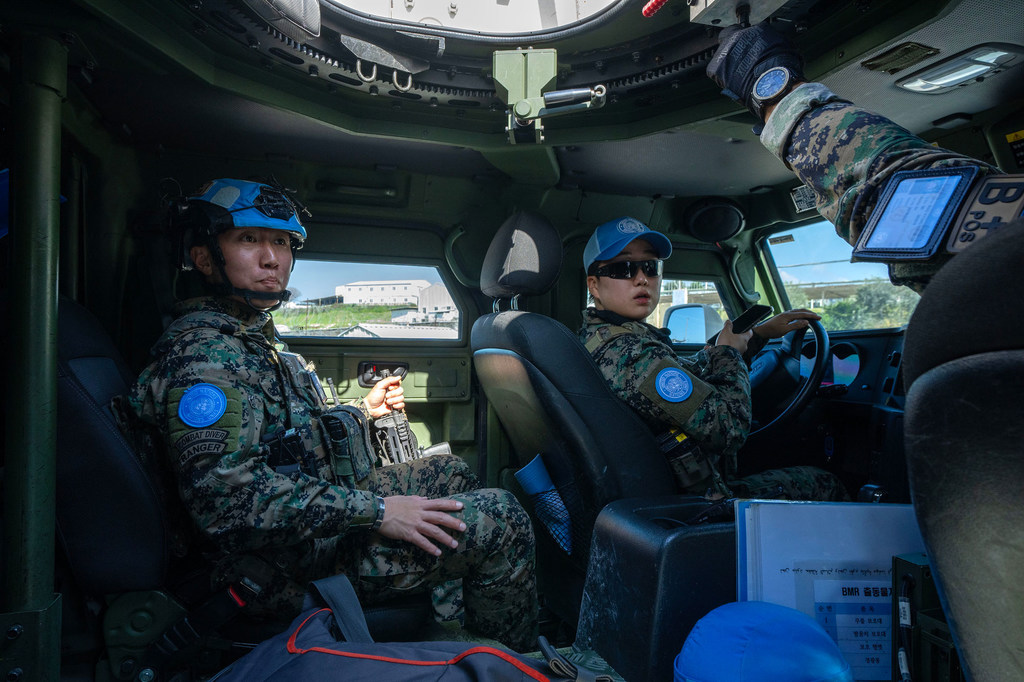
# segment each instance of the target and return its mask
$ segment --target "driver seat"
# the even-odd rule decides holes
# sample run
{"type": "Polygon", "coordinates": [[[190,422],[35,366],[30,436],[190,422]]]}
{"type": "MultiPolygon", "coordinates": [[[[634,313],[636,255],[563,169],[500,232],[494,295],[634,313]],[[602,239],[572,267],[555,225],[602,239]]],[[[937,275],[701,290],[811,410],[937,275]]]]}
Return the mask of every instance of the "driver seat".
{"type": "Polygon", "coordinates": [[[554,319],[517,309],[519,297],[545,294],[557,279],[562,261],[562,239],[548,220],[539,214],[524,212],[509,217],[494,236],[484,259],[480,280],[481,291],[494,299],[493,313],[478,318],[471,332],[474,363],[481,386],[509,438],[521,467],[540,454],[571,518],[572,554],[568,554],[544,531],[537,532],[538,575],[542,588],[549,580],[557,589],[546,591],[552,611],[571,624],[578,618],[593,528],[598,515],[609,502],[625,498],[664,496],[677,493],[672,473],[650,430],[610,388],[576,334],[554,319]]]}

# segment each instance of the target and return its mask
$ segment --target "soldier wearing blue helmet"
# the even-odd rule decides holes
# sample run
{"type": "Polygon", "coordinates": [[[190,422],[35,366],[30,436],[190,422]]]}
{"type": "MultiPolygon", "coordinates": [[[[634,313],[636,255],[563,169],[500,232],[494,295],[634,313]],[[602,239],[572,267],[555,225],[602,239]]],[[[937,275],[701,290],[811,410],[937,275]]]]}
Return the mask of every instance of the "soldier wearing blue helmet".
{"type": "Polygon", "coordinates": [[[127,399],[124,419],[174,474],[178,495],[213,564],[212,579],[217,584],[258,585],[246,608],[284,618],[298,614],[308,582],[340,572],[349,576],[364,605],[461,579],[467,627],[518,649],[533,648],[537,611],[531,520],[508,491],[482,489],[467,463],[455,456],[440,454],[382,467],[369,434],[369,421],[404,407],[399,377],[382,379],[365,398],[348,405],[329,405],[313,368],[299,355],[278,350],[270,311],[286,300],[289,274],[307,233],[296,215],[298,204],[284,190],[262,183],[220,178],[172,208],[172,223],[180,229],[183,266],[202,273],[211,295],[180,303],[179,315],[153,347],[154,360],[141,374],[127,399]]]}
{"type": "Polygon", "coordinates": [[[751,331],[735,335],[728,320],[714,343],[690,358],[676,355],[666,332],[643,321],[656,309],[660,297],[663,262],[673,252],[669,238],[628,216],[598,226],[584,249],[588,291],[594,305],[583,312],[584,324],[578,335],[615,393],[639,415],[661,442],[680,490],[713,498],[729,495],[769,498],[841,500],[847,497],[841,482],[829,472],[812,467],[793,467],[736,478],[736,454],[748,435],[752,415],[747,360],[769,340],[805,326],[818,315],[806,310],[794,310],[775,316],[751,331]]]}
{"type": "Polygon", "coordinates": [[[224,235],[233,230],[248,230],[249,234],[234,233],[230,243],[242,240],[252,243],[255,238],[263,238],[287,247],[291,255],[289,272],[294,266],[296,252],[301,249],[307,236],[298,214],[300,210],[308,214],[285,190],[263,183],[224,178],[209,182],[194,195],[187,198],[172,210],[171,221],[179,233],[181,243],[180,266],[183,270],[198,269],[204,276],[210,290],[218,295],[237,296],[253,307],[274,310],[290,298],[290,292],[286,289],[287,275],[283,281],[270,273],[256,285],[248,287],[234,282],[227,273],[227,261],[221,243],[224,235]],[[270,305],[253,305],[254,300],[264,302],[271,301],[270,305]],[[191,253],[199,246],[198,261],[191,253]]]}

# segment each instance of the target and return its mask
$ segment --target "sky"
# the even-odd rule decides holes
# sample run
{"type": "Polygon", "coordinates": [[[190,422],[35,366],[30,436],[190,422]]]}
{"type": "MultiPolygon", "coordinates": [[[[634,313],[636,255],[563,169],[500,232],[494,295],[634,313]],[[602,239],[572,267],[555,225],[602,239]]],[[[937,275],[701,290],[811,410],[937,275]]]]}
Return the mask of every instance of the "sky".
{"type": "Polygon", "coordinates": [[[815,283],[862,280],[877,277],[888,279],[888,271],[883,263],[849,263],[853,247],[838,236],[833,225],[823,222],[773,235],[773,241],[790,234],[795,238],[792,242],[771,244],[770,249],[784,281],[795,283],[815,283]]]}
{"type": "Polygon", "coordinates": [[[298,291],[293,300],[302,300],[334,296],[336,286],[367,280],[397,280],[420,279],[433,283],[441,281],[436,269],[431,267],[319,261],[304,260],[300,258],[296,263],[289,282],[289,289],[298,291]]]}

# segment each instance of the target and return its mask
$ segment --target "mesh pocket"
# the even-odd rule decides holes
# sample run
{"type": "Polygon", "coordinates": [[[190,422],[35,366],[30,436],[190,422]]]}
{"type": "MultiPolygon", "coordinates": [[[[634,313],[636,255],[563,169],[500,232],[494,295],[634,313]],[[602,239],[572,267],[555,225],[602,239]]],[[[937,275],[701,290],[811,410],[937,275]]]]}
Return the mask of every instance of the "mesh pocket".
{"type": "Polygon", "coordinates": [[[535,494],[532,498],[536,514],[538,518],[560,547],[570,555],[572,551],[572,531],[570,515],[557,490],[552,489],[535,494]]]}

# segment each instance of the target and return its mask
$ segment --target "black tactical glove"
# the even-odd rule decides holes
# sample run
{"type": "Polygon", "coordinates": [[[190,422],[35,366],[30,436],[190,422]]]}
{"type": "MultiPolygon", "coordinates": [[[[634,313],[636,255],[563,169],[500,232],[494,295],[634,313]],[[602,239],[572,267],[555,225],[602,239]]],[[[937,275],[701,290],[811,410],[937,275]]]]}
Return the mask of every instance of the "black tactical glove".
{"type": "Polygon", "coordinates": [[[756,109],[751,106],[750,99],[753,86],[758,77],[772,67],[783,66],[790,70],[792,81],[803,81],[803,59],[795,47],[788,39],[765,23],[746,28],[735,25],[723,29],[719,35],[719,45],[706,70],[707,75],[723,89],[723,94],[742,104],[756,116],[760,117],[756,109]]]}

